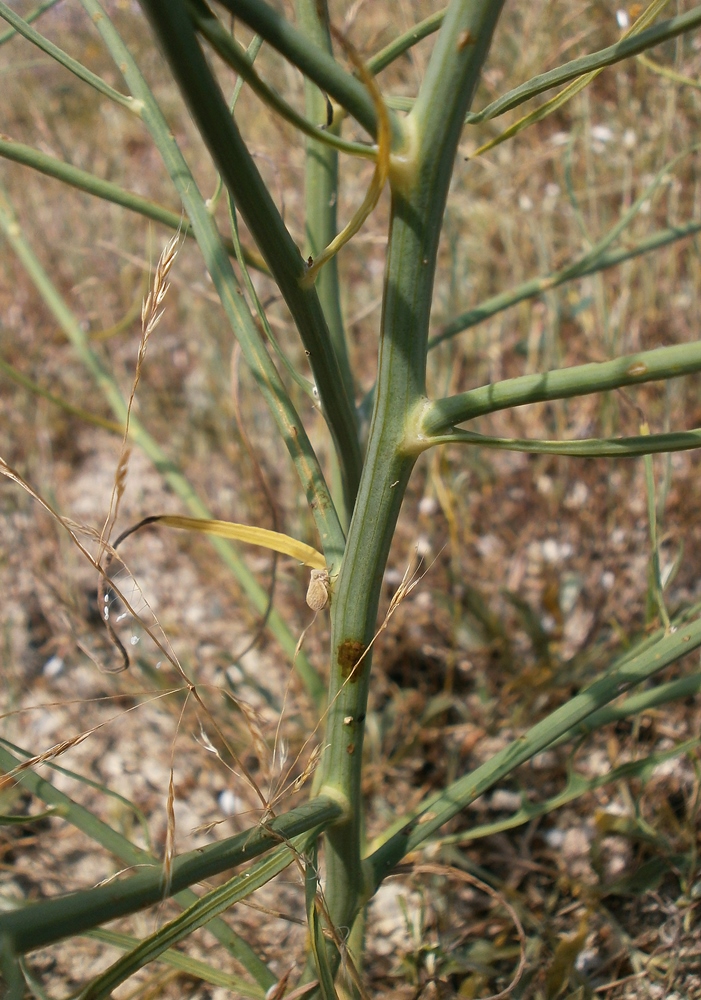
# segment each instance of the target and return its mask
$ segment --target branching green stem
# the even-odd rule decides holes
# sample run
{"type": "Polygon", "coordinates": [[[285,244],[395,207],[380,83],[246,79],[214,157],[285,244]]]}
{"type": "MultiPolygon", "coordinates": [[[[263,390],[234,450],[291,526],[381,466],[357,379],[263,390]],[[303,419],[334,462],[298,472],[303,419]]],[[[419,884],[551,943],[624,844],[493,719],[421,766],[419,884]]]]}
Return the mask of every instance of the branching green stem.
{"type": "Polygon", "coordinates": [[[689,32],[701,24],[701,6],[649,28],[644,31],[626,38],[621,41],[589,55],[580,57],[544,74],[535,77],[494,101],[481,111],[467,115],[466,124],[475,124],[493,119],[543,92],[590,72],[615,64],[680,35],[689,32]]]}
{"type": "Polygon", "coordinates": [[[58,46],[47,39],[34,29],[5,3],[0,1],[0,17],[4,18],[16,31],[80,79],[111,100],[134,112],[138,110],[134,105],[132,98],[119,92],[107,84],[102,78],[88,70],[82,63],[70,56],[58,46]]]}
{"type": "Polygon", "coordinates": [[[670,634],[662,630],[641,645],[641,651],[626,655],[602,677],[513,742],[483,765],[449,785],[446,789],[427,798],[413,811],[396,822],[388,832],[384,843],[366,860],[375,888],[402,858],[429,838],[454,816],[508,774],[572,730],[618,695],[655,674],[665,667],[701,646],[701,620],[677,625],[670,634]]]}
{"type": "MultiPolygon", "coordinates": [[[[27,769],[18,771],[14,780],[42,801],[55,806],[58,813],[69,823],[126,865],[131,866],[158,866],[161,862],[148,852],[136,846],[122,834],[114,830],[86,808],[80,805],[32,770],[27,769]]],[[[278,980],[246,941],[239,937],[221,918],[216,917],[208,924],[208,929],[220,942],[249,972],[257,983],[266,991],[278,980]]],[[[5,740],[0,739],[0,768],[6,773],[13,771],[31,755],[5,740]]],[[[198,898],[192,889],[184,889],[173,898],[183,907],[191,906],[198,898]]],[[[51,769],[64,770],[50,764],[51,769]]]]}
{"type": "Polygon", "coordinates": [[[368,60],[367,67],[371,73],[376,74],[380,72],[424,38],[438,30],[443,22],[447,8],[430,15],[399,36],[368,60]]]}
{"type": "Polygon", "coordinates": [[[426,403],[420,416],[418,437],[433,437],[451,429],[455,425],[495,411],[526,404],[574,397],[652,381],[673,378],[701,371],[701,340],[690,343],[675,345],[629,355],[609,361],[575,366],[521,376],[476,388],[450,397],[426,403]]]}
{"type": "Polygon", "coordinates": [[[317,84],[321,90],[332,98],[363,126],[374,140],[377,136],[377,118],[373,101],[362,83],[346,70],[325,50],[315,45],[311,45],[307,36],[291,24],[272,7],[262,0],[221,0],[221,5],[246,24],[282,54],[308,78],[317,84]]]}
{"type": "Polygon", "coordinates": [[[651,252],[669,244],[696,234],[701,231],[701,221],[692,221],[685,224],[658,231],[633,246],[601,253],[593,259],[587,254],[574,263],[548,275],[528,280],[514,288],[489,298],[479,305],[461,314],[444,326],[437,335],[430,340],[428,345],[429,351],[444,341],[527,299],[534,298],[562,284],[614,267],[628,260],[651,252]]]}
{"type": "Polygon", "coordinates": [[[0,935],[9,935],[16,953],[22,954],[94,927],[120,916],[141,910],[212,876],[245,863],[285,841],[332,821],[341,813],[338,804],[332,800],[317,797],[264,826],[257,826],[237,835],[177,857],[173,863],[169,882],[165,884],[163,867],[159,865],[148,868],[126,878],[93,888],[33,904],[21,910],[0,914],[0,935]]]}
{"type": "MultiPolygon", "coordinates": [[[[343,469],[346,500],[350,507],[357,491],[361,462],[360,446],[353,401],[348,396],[318,297],[314,289],[304,289],[301,285],[306,266],[230,114],[220,89],[210,70],[198,43],[183,0],[142,0],[142,5],[149,15],[191,113],[226,185],[257,243],[292,314],[308,355],[319,396],[343,469]]],[[[334,565],[341,554],[337,550],[330,554],[330,565],[334,565]]],[[[315,517],[327,516],[315,500],[315,517]]]]}
{"type": "Polygon", "coordinates": [[[463,118],[472,97],[502,4],[487,0],[454,0],[446,15],[407,134],[412,136],[401,164],[395,162],[391,173],[392,203],[376,395],[364,468],[341,572],[334,593],[332,609],[331,676],[326,743],[321,788],[348,803],[349,815],[326,833],[327,905],[335,926],[351,928],[361,901],[370,888],[364,881],[360,857],[362,745],[373,641],[382,580],[393,532],[415,457],[405,447],[407,415],[412,413],[425,392],[426,344],[440,225],[463,118]],[[470,39],[470,44],[457,44],[462,39],[470,39]]]}
{"type": "Polygon", "coordinates": [[[224,61],[244,79],[252,89],[271,109],[305,135],[324,145],[331,146],[340,151],[367,159],[375,159],[377,154],[375,146],[345,140],[333,131],[315,124],[317,120],[322,122],[326,120],[325,108],[323,115],[305,117],[301,115],[273,89],[261,79],[243,48],[201,0],[187,0],[188,11],[195,27],[224,61]]]}
{"type": "MultiPolygon", "coordinates": [[[[0,135],[0,156],[30,167],[77,189],[123,207],[190,237],[194,236],[192,228],[181,212],[177,213],[136,194],[32,147],[0,135]]],[[[267,271],[267,267],[258,254],[243,249],[248,266],[267,271]]],[[[230,255],[236,254],[232,242],[222,236],[222,241],[230,255]]]]}

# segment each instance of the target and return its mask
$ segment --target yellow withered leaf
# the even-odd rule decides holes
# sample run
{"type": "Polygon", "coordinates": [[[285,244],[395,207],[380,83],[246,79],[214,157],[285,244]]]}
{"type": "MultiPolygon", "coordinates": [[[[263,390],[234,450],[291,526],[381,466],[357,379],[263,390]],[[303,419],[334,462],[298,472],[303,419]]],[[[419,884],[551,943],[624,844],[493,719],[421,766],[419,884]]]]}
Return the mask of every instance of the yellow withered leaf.
{"type": "Polygon", "coordinates": [[[162,515],[157,518],[159,524],[179,529],[200,532],[264,547],[292,557],[309,567],[321,570],[325,569],[326,563],[322,554],[312,547],[285,534],[263,528],[238,523],[212,519],[204,519],[172,515],[162,515]]]}

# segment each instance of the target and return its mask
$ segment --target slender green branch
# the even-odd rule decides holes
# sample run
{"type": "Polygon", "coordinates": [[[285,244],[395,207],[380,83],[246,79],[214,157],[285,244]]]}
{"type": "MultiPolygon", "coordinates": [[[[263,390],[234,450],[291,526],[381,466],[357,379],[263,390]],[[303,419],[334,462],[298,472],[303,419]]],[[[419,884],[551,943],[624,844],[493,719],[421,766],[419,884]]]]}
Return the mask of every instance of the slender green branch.
{"type": "Polygon", "coordinates": [[[346,70],[326,51],[309,43],[309,39],[263,0],[220,0],[222,6],[260,35],[303,73],[356,119],[375,140],[377,135],[377,118],[373,101],[362,83],[346,70]]]}
{"type": "Polygon", "coordinates": [[[69,55],[59,47],[47,39],[34,29],[1,0],[0,1],[0,16],[8,22],[20,34],[50,56],[80,79],[111,100],[132,111],[137,112],[132,99],[111,87],[100,77],[89,70],[81,63],[69,55]]]}
{"type": "MultiPolygon", "coordinates": [[[[238,209],[247,223],[290,310],[307,352],[322,406],[341,461],[344,477],[344,490],[348,507],[352,506],[360,476],[361,458],[354,404],[348,396],[317,294],[313,288],[304,289],[301,285],[307,266],[288,231],[227,107],[220,89],[205,60],[182,0],[142,0],[142,5],[149,15],[192,116],[238,209]]],[[[341,556],[337,548],[330,556],[335,562],[341,556]]],[[[317,509],[314,516],[325,515],[317,509]]]]}
{"type": "Polygon", "coordinates": [[[287,840],[335,821],[341,810],[337,803],[323,797],[318,797],[263,826],[256,826],[240,834],[176,857],[167,881],[162,864],[149,866],[132,875],[89,889],[31,904],[22,909],[0,914],[0,934],[9,937],[17,954],[23,954],[125,915],[144,909],[212,876],[244,864],[287,840]]]}
{"type": "Polygon", "coordinates": [[[574,366],[516,377],[480,387],[449,397],[425,404],[420,420],[419,436],[434,436],[458,424],[492,412],[525,404],[586,395],[652,381],[674,378],[701,371],[701,340],[690,343],[668,346],[625,356],[609,361],[574,366]]]}
{"type": "MultiPolygon", "coordinates": [[[[5,136],[0,136],[0,156],[30,167],[84,192],[121,206],[189,237],[194,237],[193,229],[181,213],[171,211],[141,196],[74,166],[42,152],[32,147],[12,140],[5,136]]],[[[249,266],[267,271],[267,266],[258,254],[244,248],[244,255],[249,266]]],[[[222,241],[230,255],[236,255],[232,242],[222,237],[222,241]]]]}
{"type": "MultiPolygon", "coordinates": [[[[583,74],[574,79],[559,92],[538,107],[515,122],[501,133],[480,146],[472,155],[477,157],[518,134],[528,127],[555,113],[585,88],[589,86],[604,69],[600,68],[583,74]]],[[[660,12],[670,0],[652,0],[634,23],[626,32],[624,38],[639,35],[649,27],[660,12]]]]}
{"type": "Polygon", "coordinates": [[[494,101],[481,111],[467,115],[465,123],[474,124],[493,119],[543,92],[572,80],[589,72],[609,66],[636,55],[679,35],[688,32],[701,25],[701,7],[697,7],[683,14],[649,28],[641,33],[628,37],[597,52],[573,60],[553,70],[535,77],[494,101]]]}
{"type": "Polygon", "coordinates": [[[701,742],[700,738],[693,738],[677,745],[669,750],[653,754],[640,760],[629,761],[605,774],[593,777],[586,777],[573,771],[569,773],[566,786],[561,792],[542,802],[532,802],[524,801],[520,809],[508,818],[475,827],[469,830],[439,838],[431,843],[431,847],[455,844],[464,844],[517,827],[556,810],[594,790],[621,781],[638,777],[645,781],[652,773],[656,767],[683,754],[692,752],[701,742]]]}
{"type": "Polygon", "coordinates": [[[19,385],[38,396],[45,399],[63,410],[67,413],[79,419],[117,434],[124,434],[124,425],[89,412],[71,403],[67,400],[50,392],[39,385],[0,358],[0,371],[19,385]]]}
{"type": "MultiPolygon", "coordinates": [[[[220,986],[228,989],[235,997],[241,997],[245,1000],[264,1000],[266,991],[261,987],[251,983],[239,976],[226,972],[206,962],[194,958],[182,952],[171,948],[160,954],[157,960],[171,968],[179,970],[185,975],[214,986],[220,986]]],[[[132,935],[104,929],[96,929],[86,932],[86,937],[124,952],[130,951],[139,946],[140,940],[132,935]]]]}
{"type": "MultiPolygon", "coordinates": [[[[31,24],[36,20],[44,13],[58,4],[61,0],[46,0],[27,15],[24,20],[27,25],[31,24]]],[[[0,34],[0,46],[13,38],[18,32],[14,27],[0,34]]]]}
{"type": "Polygon", "coordinates": [[[261,79],[243,48],[223,26],[202,0],[187,0],[187,8],[195,28],[207,41],[222,59],[244,79],[259,98],[281,117],[305,135],[324,145],[329,145],[342,152],[368,159],[376,159],[376,147],[346,140],[329,129],[314,124],[315,120],[325,121],[326,115],[313,119],[301,115],[272,88],[261,79]]]}
{"type": "Polygon", "coordinates": [[[376,74],[380,72],[424,38],[438,30],[442,24],[445,17],[447,8],[430,15],[399,36],[368,60],[367,67],[371,73],[376,74]]]}
{"type": "Polygon", "coordinates": [[[696,673],[659,685],[633,695],[614,705],[609,705],[590,715],[577,727],[562,737],[558,742],[564,742],[580,736],[599,731],[602,727],[662,706],[671,702],[693,697],[701,692],[701,673],[696,673]]]}
{"type": "MultiPolygon", "coordinates": [[[[166,951],[223,911],[249,896],[287,868],[307,847],[323,828],[315,827],[313,833],[291,839],[283,836],[286,843],[275,850],[266,858],[248,868],[243,874],[237,875],[220,886],[208,892],[189,908],[157,930],[154,934],[140,941],[138,945],[90,983],[79,995],[79,1000],[106,1000],[116,987],[144,966],[158,958],[166,951]]],[[[282,838],[278,835],[277,844],[282,838]]]]}
{"type": "MultiPolygon", "coordinates": [[[[136,846],[124,836],[102,821],[89,810],[77,803],[47,780],[41,777],[32,770],[26,769],[15,774],[14,780],[44,802],[55,806],[65,820],[104,848],[126,865],[135,866],[160,866],[161,862],[147,851],[136,846]]],[[[215,917],[207,928],[253,977],[265,991],[278,980],[245,940],[236,935],[222,918],[215,917]]],[[[6,773],[13,771],[25,760],[33,755],[0,738],[0,768],[6,773]]],[[[173,897],[182,908],[192,905],[198,898],[192,889],[185,889],[173,897]]],[[[63,771],[55,765],[48,764],[53,770],[63,771]]]]}
{"type": "Polygon", "coordinates": [[[662,630],[644,644],[642,652],[626,656],[580,694],[575,696],[481,766],[451,784],[444,790],[428,797],[415,810],[398,820],[386,834],[384,843],[373,852],[366,862],[376,887],[403,857],[424,842],[469,804],[517,768],[577,726],[624,691],[654,675],[667,666],[701,646],[701,620],[680,625],[669,635],[662,630]]]}
{"type": "MultiPolygon", "coordinates": [[[[338,167],[338,156],[335,150],[320,146],[311,140],[306,143],[305,170],[305,257],[317,258],[337,237],[338,167]]],[[[351,399],[355,399],[355,388],[342,312],[337,258],[334,254],[318,274],[315,286],[327,323],[332,344],[337,357],[346,392],[351,399]]],[[[301,31],[308,35],[311,43],[331,54],[331,40],[328,27],[321,15],[317,0],[297,0],[297,15],[301,31]]],[[[327,98],[311,80],[305,78],[305,106],[307,115],[311,120],[323,121],[327,112],[327,98]]],[[[344,504],[344,524],[348,526],[352,508],[344,504]]],[[[327,131],[334,132],[340,130],[340,123],[332,122],[327,131]]],[[[340,466],[336,462],[335,479],[340,476],[340,466]]]]}
{"type": "Polygon", "coordinates": [[[592,258],[588,253],[575,262],[549,275],[529,280],[514,288],[487,299],[478,306],[463,313],[448,323],[429,342],[429,351],[443,342],[524,300],[536,297],[566,282],[608,269],[635,257],[651,252],[664,246],[693,235],[701,231],[701,222],[693,221],[685,224],[658,231],[631,248],[627,247],[603,253],[592,258]]]}
{"type": "Polygon", "coordinates": [[[603,439],[559,440],[535,440],[493,437],[467,431],[455,431],[451,433],[439,434],[425,440],[420,446],[421,451],[434,446],[449,444],[468,444],[480,447],[529,453],[593,458],[606,457],[620,458],[695,449],[701,447],[701,428],[688,431],[603,439]]]}

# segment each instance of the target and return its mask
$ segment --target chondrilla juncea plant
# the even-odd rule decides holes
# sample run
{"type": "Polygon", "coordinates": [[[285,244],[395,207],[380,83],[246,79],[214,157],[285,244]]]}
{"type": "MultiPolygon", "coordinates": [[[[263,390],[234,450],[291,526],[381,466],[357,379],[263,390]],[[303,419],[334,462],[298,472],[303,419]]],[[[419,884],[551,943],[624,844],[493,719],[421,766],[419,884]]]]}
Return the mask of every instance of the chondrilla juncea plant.
{"type": "MultiPolygon", "coordinates": [[[[96,0],[78,2],[116,66],[113,76],[99,76],[65,47],[41,32],[41,17],[55,5],[46,2],[25,18],[0,0],[0,13],[14,36],[22,36],[124,115],[137,118],[182,204],[181,215],[37,148],[0,136],[0,155],[178,232],[160,261],[142,318],[142,338],[133,395],[126,401],[115,376],[36,257],[7,194],[0,189],[0,229],[105,399],[125,440],[109,520],[91,550],[68,521],[4,460],[0,472],[30,493],[68,531],[100,576],[104,604],[119,585],[108,574],[123,552],[112,536],[131,441],[145,452],[192,515],[154,514],[147,523],[205,533],[293,665],[316,712],[321,742],[300,780],[308,798],[290,809],[260,793],[261,818],[247,830],[183,855],[168,848],[162,861],[39,777],[36,767],[55,760],[75,739],[35,755],[3,743],[0,755],[3,770],[134,870],[103,885],[30,903],[0,914],[2,970],[12,1000],[35,990],[30,953],[172,898],[183,910],[146,936],[119,939],[123,955],[81,987],[82,999],[105,997],[150,963],[175,961],[176,945],[206,926],[238,962],[242,975],[221,977],[230,994],[257,997],[363,995],[363,914],[383,881],[478,798],[540,753],[593,729],[698,690],[697,675],[632,696],[627,693],[701,645],[701,619],[695,606],[669,617],[659,563],[651,454],[699,448],[701,428],[652,433],[642,418],[638,435],[542,440],[491,435],[474,429],[477,419],[529,403],[561,401],[691,374],[701,369],[701,341],[674,344],[565,367],[534,370],[441,396],[426,384],[431,350],[512,306],[700,232],[695,216],[654,231],[632,245],[624,239],[632,223],[693,148],[668,156],[624,204],[613,226],[551,272],[501,290],[433,329],[431,323],[439,248],[456,164],[465,167],[464,143],[474,135],[467,167],[547,116],[567,114],[567,103],[608,68],[699,30],[701,7],[669,16],[661,0],[641,9],[617,41],[533,77],[475,111],[473,104],[492,45],[498,47],[502,0],[453,0],[375,51],[359,51],[343,27],[345,11],[323,0],[278,4],[255,0],[139,0],[144,16],[219,180],[215,197],[204,194],[134,51],[116,27],[127,18],[148,30],[134,6],[116,13],[96,0]],[[652,593],[659,627],[606,666],[584,687],[486,761],[418,801],[366,843],[363,747],[383,581],[398,519],[417,460],[448,445],[580,458],[646,456],[652,552],[652,593]],[[195,239],[231,334],[292,464],[319,540],[315,547],[280,531],[216,519],[132,406],[149,338],[160,320],[180,244],[195,239]],[[292,864],[304,879],[308,931],[306,958],[284,982],[226,922],[225,913],[292,864]],[[331,624],[324,671],[320,673],[232,542],[268,547],[309,567],[307,605],[331,624]],[[372,356],[360,358],[350,339],[341,260],[372,213],[386,208],[388,219],[380,317],[372,356]],[[254,154],[236,103],[245,86],[305,144],[303,237],[289,223],[268,172],[254,154]],[[411,97],[386,93],[382,73],[422,43],[424,71],[411,97]],[[304,109],[268,81],[257,57],[262,48],[304,78],[304,109]],[[265,274],[289,312],[302,351],[279,342],[255,271],[265,274]],[[337,219],[342,180],[359,170],[366,179],[364,192],[345,227],[337,219]],[[321,411],[328,434],[329,455],[313,445],[308,415],[321,411]],[[191,887],[225,871],[227,880],[197,896],[191,887]],[[499,117],[537,99],[537,105],[501,127],[499,117]],[[360,392],[369,365],[375,365],[371,390],[360,392]],[[230,69],[238,75],[232,96],[225,93],[230,69]]],[[[407,576],[392,599],[384,624],[417,583],[407,576]]],[[[180,671],[189,697],[207,714],[197,682],[180,671]]],[[[146,628],[175,671],[179,666],[157,629],[146,628]]],[[[193,960],[186,969],[196,979],[214,975],[193,960]]],[[[237,769],[255,783],[232,750],[237,769]]]]}

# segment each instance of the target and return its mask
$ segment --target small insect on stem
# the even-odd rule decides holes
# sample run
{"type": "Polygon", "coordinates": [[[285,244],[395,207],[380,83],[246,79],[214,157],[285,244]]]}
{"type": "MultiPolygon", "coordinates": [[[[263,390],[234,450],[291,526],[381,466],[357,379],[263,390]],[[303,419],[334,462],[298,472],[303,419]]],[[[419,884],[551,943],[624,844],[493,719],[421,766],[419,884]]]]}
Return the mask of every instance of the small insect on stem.
{"type": "Polygon", "coordinates": [[[329,598],[329,574],[327,569],[312,569],[308,588],[306,596],[306,603],[313,611],[317,612],[323,609],[327,605],[329,598]]]}

